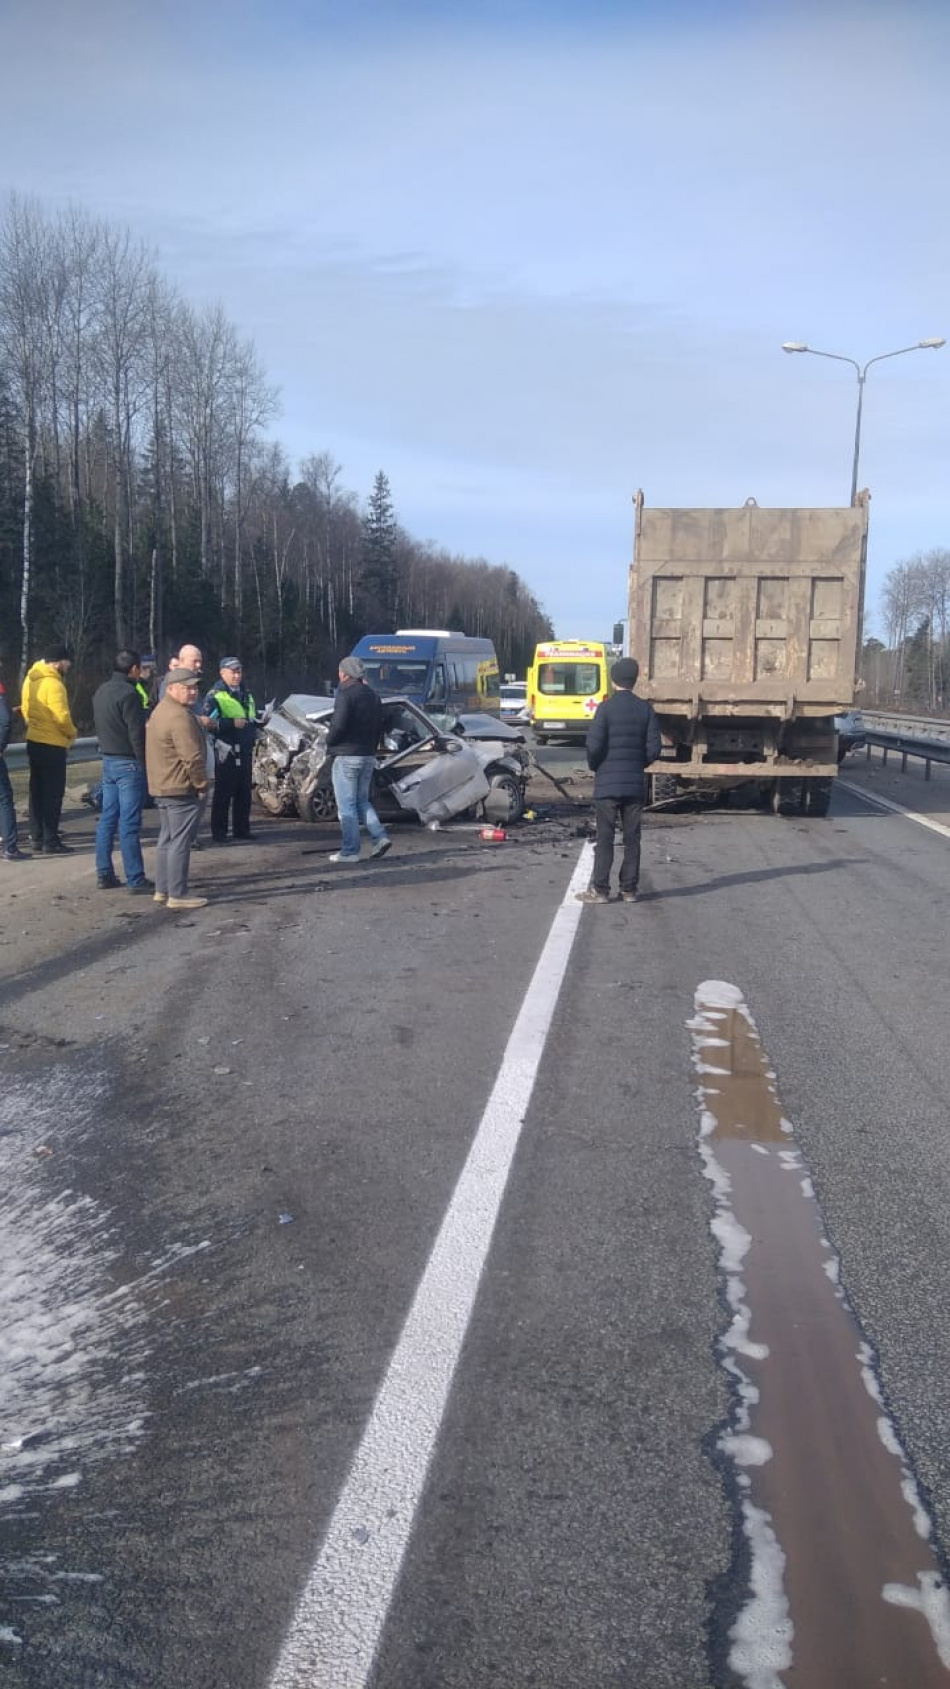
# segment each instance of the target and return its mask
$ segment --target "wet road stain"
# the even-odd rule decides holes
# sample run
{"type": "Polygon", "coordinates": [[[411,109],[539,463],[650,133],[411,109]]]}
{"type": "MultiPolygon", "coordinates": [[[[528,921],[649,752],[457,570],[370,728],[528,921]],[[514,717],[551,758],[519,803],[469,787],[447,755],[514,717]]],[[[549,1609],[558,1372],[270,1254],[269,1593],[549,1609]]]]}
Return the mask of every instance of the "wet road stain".
{"type": "Polygon", "coordinates": [[[728,1666],[749,1689],[944,1689],[950,1684],[950,1603],[924,1504],[879,1389],[871,1354],[841,1286],[837,1258],[824,1234],[820,1211],[752,1017],[737,988],[718,980],[698,986],[691,1029],[701,1105],[701,1154],[716,1199],[715,1230],[731,1323],[720,1342],[720,1358],[735,1387],[735,1410],[719,1449],[734,1466],[749,1560],[748,1586],[729,1632],[728,1666]]]}

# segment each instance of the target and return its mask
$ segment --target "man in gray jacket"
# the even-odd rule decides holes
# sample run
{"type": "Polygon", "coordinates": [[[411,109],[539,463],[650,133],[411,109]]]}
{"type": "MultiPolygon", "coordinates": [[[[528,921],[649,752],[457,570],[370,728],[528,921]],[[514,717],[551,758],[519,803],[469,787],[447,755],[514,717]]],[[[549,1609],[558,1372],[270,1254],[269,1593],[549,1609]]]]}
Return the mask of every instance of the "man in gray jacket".
{"type": "Polygon", "coordinates": [[[615,828],[620,822],[624,843],[624,855],[620,870],[620,899],[626,903],[636,901],[640,864],[641,820],[646,794],[645,769],[659,757],[661,748],[660,728],[650,702],[636,697],[633,690],[639,675],[639,665],[633,658],[621,658],[611,668],[612,695],[598,706],[586,740],[587,762],[595,774],[594,792],[596,831],[594,864],[590,888],[577,896],[584,902],[603,905],[609,902],[615,828]]]}

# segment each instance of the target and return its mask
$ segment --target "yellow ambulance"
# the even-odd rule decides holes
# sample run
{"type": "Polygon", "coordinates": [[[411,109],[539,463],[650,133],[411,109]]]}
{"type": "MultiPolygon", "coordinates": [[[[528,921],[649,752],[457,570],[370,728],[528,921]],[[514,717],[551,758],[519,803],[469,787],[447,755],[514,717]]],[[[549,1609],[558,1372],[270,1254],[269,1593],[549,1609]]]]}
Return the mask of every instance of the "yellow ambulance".
{"type": "Polygon", "coordinates": [[[598,704],[609,695],[608,649],[604,643],[580,640],[563,640],[538,644],[527,678],[527,702],[536,742],[543,745],[549,740],[583,740],[598,704]]]}

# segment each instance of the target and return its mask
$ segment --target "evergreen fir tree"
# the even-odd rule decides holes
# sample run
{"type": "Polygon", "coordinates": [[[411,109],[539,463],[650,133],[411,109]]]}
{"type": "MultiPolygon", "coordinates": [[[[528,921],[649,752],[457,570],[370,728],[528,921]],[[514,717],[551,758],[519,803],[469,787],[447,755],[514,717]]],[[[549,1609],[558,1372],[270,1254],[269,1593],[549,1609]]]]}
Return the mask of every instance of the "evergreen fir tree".
{"type": "MultiPolygon", "coordinates": [[[[389,624],[395,621],[398,591],[398,573],[396,556],[397,526],[393,508],[390,486],[387,476],[381,469],[376,476],[362,525],[362,588],[368,601],[366,610],[389,624]]],[[[382,625],[378,631],[387,631],[382,625]]]]}

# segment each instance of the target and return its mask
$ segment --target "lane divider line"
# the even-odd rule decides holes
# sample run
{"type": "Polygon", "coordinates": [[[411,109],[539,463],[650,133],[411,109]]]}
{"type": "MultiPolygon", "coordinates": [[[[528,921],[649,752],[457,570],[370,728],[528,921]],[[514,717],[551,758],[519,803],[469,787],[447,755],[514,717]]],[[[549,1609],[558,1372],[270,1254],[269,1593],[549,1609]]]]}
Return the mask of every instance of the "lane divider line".
{"type": "Polygon", "coordinates": [[[549,933],[506,1047],[502,1063],[331,1520],[324,1542],[301,1596],[271,1680],[271,1689],[366,1689],[447,1404],[449,1394],[583,908],[575,895],[589,883],[594,846],[585,843],[549,933]]]}
{"type": "Polygon", "coordinates": [[[864,798],[871,804],[900,815],[926,828],[944,836],[950,838],[950,826],[914,811],[876,794],[871,794],[861,787],[840,779],[836,783],[843,789],[854,795],[864,798]]]}

